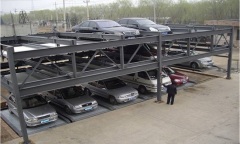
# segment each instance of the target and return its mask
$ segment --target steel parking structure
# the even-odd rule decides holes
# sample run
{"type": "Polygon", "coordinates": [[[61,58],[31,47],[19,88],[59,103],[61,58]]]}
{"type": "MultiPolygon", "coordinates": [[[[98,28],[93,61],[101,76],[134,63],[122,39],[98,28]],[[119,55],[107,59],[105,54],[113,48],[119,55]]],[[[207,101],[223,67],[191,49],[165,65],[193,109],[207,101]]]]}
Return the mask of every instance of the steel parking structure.
{"type": "MultiPolygon", "coordinates": [[[[21,101],[21,98],[25,96],[37,93],[71,86],[81,83],[85,83],[133,73],[150,69],[158,69],[157,80],[157,101],[161,101],[161,86],[162,82],[160,73],[162,70],[163,65],[170,65],[189,61],[201,58],[224,53],[228,53],[227,79],[231,79],[231,65],[233,41],[233,27],[195,26],[173,25],[169,25],[174,33],[170,35],[163,35],[158,32],[141,32],[142,37],[131,39],[126,39],[122,36],[106,34],[87,34],[66,32],[62,33],[51,33],[23,36],[5,37],[1,38],[1,55],[8,60],[6,70],[10,72],[11,80],[9,80],[4,77],[4,73],[1,74],[1,84],[16,97],[16,105],[19,116],[19,120],[24,143],[29,143],[28,135],[24,119],[21,101]],[[127,64],[124,61],[124,50],[122,46],[138,44],[143,44],[146,43],[157,44],[157,59],[146,60],[135,62],[131,62],[131,58],[127,64]],[[180,56],[166,57],[162,55],[163,45],[169,46],[168,43],[175,41],[184,41],[185,48],[187,51],[187,56],[180,56]],[[99,53],[107,57],[114,64],[109,67],[107,67],[91,70],[87,70],[88,67],[98,53],[99,53]],[[193,38],[205,37],[210,36],[210,45],[204,48],[202,46],[198,47],[198,41],[195,42],[197,50],[206,52],[198,55],[190,56],[191,44],[194,43],[190,40],[193,38]],[[29,76],[25,79],[23,83],[19,83],[16,76],[17,71],[16,66],[17,62],[24,62],[24,64],[32,67],[28,72],[29,76]],[[72,72],[60,70],[57,64],[50,59],[50,57],[58,56],[63,54],[65,59],[67,57],[72,68],[72,72]],[[30,76],[35,72],[42,69],[57,74],[36,81],[28,82],[28,77],[30,76]],[[114,47],[120,49],[120,63],[116,63],[104,53],[103,49],[114,47]],[[78,60],[77,54],[81,53],[93,50],[93,54],[88,58],[86,63],[82,70],[78,71],[77,69],[81,61],[78,60]],[[225,38],[227,44],[223,45],[214,42],[213,37],[220,34],[221,38],[225,38]],[[18,52],[13,48],[17,46],[25,46],[33,48],[32,50],[22,51],[18,52]],[[82,41],[78,39],[84,37],[99,39],[102,41],[82,41]],[[43,46],[42,43],[53,43],[56,47],[43,46]],[[53,67],[43,64],[44,61],[50,62],[53,67]],[[230,35],[230,39],[228,42],[224,34],[230,35]],[[5,45],[11,43],[15,45],[5,45]],[[37,61],[33,61],[33,59],[37,59],[37,61]]],[[[132,57],[132,59],[137,52],[137,49],[132,57]]]]}

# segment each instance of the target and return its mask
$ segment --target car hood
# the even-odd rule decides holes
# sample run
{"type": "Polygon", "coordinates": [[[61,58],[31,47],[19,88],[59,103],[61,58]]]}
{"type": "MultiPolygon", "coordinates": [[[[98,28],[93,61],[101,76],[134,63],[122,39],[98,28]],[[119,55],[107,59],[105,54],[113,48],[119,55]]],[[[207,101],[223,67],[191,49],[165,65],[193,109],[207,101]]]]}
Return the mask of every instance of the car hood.
{"type": "Polygon", "coordinates": [[[149,24],[151,25],[144,25],[142,26],[148,27],[152,27],[158,29],[160,31],[171,31],[169,30],[170,28],[168,26],[156,24],[155,25],[149,24]]]}
{"type": "Polygon", "coordinates": [[[102,28],[102,30],[105,30],[111,32],[134,32],[134,34],[137,30],[131,28],[123,27],[113,27],[109,28],[102,28]]]}
{"type": "Polygon", "coordinates": [[[128,86],[125,86],[120,88],[108,90],[109,92],[109,94],[116,96],[127,94],[132,93],[138,93],[137,90],[133,88],[128,86]]]}
{"type": "Polygon", "coordinates": [[[175,72],[175,73],[170,75],[170,78],[177,79],[186,79],[187,76],[181,73],[177,72],[175,72]]]}
{"type": "Polygon", "coordinates": [[[27,109],[23,109],[23,112],[25,116],[29,118],[30,117],[39,117],[41,115],[45,115],[50,114],[54,112],[56,112],[54,108],[48,104],[44,104],[46,105],[42,105],[37,107],[27,109]]]}
{"type": "Polygon", "coordinates": [[[81,96],[76,98],[69,99],[65,99],[67,102],[73,106],[77,106],[81,104],[92,102],[94,101],[94,99],[88,96],[84,95],[85,96],[81,96]]]}
{"type": "Polygon", "coordinates": [[[201,61],[212,61],[211,57],[207,57],[203,58],[198,59],[201,61]]]}
{"type": "Polygon", "coordinates": [[[162,84],[168,83],[172,81],[171,80],[169,76],[165,76],[167,77],[163,77],[162,80],[162,84]]]}

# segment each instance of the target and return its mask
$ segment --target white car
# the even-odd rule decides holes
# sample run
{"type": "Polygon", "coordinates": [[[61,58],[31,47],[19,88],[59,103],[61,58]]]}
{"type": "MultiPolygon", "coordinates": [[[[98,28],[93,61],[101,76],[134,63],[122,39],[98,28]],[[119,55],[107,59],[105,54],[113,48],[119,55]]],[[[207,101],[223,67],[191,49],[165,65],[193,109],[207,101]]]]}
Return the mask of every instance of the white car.
{"type": "MultiPolygon", "coordinates": [[[[155,68],[155,70],[144,71],[131,74],[129,74],[124,76],[118,77],[122,80],[125,81],[128,85],[133,87],[137,89],[138,89],[139,92],[144,94],[144,93],[148,92],[147,91],[156,93],[157,91],[157,72],[158,72],[155,68]]],[[[161,91],[164,91],[165,93],[166,89],[165,86],[172,84],[171,80],[167,74],[163,73],[162,72],[161,78],[162,76],[162,82],[161,91]]]]}

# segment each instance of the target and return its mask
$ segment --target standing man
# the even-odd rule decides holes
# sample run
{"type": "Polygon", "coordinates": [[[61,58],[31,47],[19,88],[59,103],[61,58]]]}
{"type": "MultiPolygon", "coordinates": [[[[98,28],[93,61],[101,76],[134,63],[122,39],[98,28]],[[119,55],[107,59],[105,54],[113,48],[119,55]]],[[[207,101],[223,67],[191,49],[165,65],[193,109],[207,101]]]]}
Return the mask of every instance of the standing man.
{"type": "Polygon", "coordinates": [[[167,94],[168,92],[167,104],[169,104],[171,100],[171,106],[172,104],[173,106],[175,95],[177,94],[177,90],[175,85],[171,84],[172,85],[167,86],[167,94]]]}

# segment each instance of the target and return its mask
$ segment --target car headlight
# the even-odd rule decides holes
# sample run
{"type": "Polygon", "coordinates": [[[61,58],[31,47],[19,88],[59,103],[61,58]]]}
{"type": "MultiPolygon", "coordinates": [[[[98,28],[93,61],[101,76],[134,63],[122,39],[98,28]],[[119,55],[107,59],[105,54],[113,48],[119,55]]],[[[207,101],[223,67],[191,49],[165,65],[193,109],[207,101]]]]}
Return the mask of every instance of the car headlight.
{"type": "Polygon", "coordinates": [[[81,106],[83,105],[81,105],[73,106],[77,109],[83,107],[81,106]]]}
{"type": "Polygon", "coordinates": [[[93,101],[92,104],[97,104],[97,101],[93,101]]]}
{"type": "Polygon", "coordinates": [[[137,35],[141,35],[140,34],[139,30],[136,30],[135,34],[137,35]]]}
{"type": "Polygon", "coordinates": [[[158,31],[156,28],[150,27],[149,26],[149,30],[152,31],[158,31]]]}
{"type": "Polygon", "coordinates": [[[170,32],[171,31],[170,27],[167,26],[167,28],[170,32]]]}
{"type": "Polygon", "coordinates": [[[174,79],[175,82],[180,82],[182,80],[178,79],[174,79]]]}
{"type": "Polygon", "coordinates": [[[26,118],[25,120],[28,122],[37,122],[39,120],[37,118],[33,117],[31,118],[26,118]]]}
{"type": "Polygon", "coordinates": [[[154,84],[150,84],[151,87],[156,87],[158,86],[154,84]]]}
{"type": "Polygon", "coordinates": [[[126,95],[120,95],[119,98],[126,98],[126,95]]]}
{"type": "Polygon", "coordinates": [[[115,35],[123,35],[125,33],[121,32],[114,32],[115,35]]]}
{"type": "Polygon", "coordinates": [[[50,117],[54,117],[58,115],[56,114],[58,113],[54,112],[50,114],[50,117]]]}

